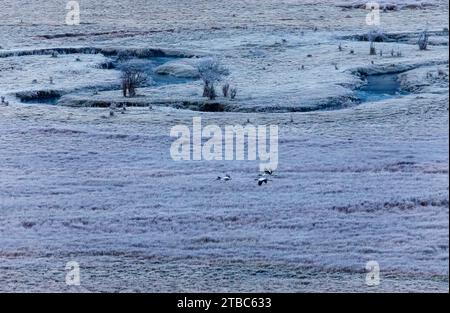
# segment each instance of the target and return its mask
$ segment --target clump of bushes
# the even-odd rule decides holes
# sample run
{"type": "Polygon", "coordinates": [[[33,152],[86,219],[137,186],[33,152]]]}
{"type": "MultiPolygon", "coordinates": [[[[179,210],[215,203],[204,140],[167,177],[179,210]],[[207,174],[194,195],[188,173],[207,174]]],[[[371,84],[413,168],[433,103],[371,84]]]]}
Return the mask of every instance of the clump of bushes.
{"type": "Polygon", "coordinates": [[[226,98],[235,99],[237,94],[237,88],[235,87],[231,87],[229,83],[225,83],[222,87],[223,96],[226,98]]]}

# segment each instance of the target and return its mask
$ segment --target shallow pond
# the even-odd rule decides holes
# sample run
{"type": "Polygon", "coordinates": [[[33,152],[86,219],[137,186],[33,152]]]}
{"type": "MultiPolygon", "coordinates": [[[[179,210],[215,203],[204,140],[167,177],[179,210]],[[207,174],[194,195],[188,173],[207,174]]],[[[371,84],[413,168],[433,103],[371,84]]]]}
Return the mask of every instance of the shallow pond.
{"type": "Polygon", "coordinates": [[[398,80],[398,74],[396,73],[394,74],[368,75],[366,78],[367,83],[360,88],[356,92],[356,96],[363,102],[371,102],[384,100],[392,98],[396,98],[401,96],[407,94],[407,93],[401,90],[400,84],[398,80]]]}

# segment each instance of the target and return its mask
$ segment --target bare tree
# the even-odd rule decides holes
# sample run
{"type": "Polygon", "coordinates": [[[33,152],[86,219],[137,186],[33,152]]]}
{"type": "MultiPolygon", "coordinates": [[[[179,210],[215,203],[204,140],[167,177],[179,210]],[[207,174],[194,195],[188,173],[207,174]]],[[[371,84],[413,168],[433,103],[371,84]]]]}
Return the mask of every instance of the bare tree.
{"type": "Polygon", "coordinates": [[[203,92],[203,96],[208,98],[212,100],[216,98],[217,94],[215,90],[215,84],[223,79],[224,76],[229,75],[229,71],[224,67],[220,63],[216,58],[205,58],[199,62],[197,67],[200,77],[203,81],[204,85],[203,92]]]}
{"type": "Polygon", "coordinates": [[[375,55],[377,54],[375,46],[375,42],[381,42],[385,41],[385,37],[384,33],[380,30],[371,30],[367,35],[367,39],[370,43],[370,55],[375,55]]]}
{"type": "Polygon", "coordinates": [[[370,44],[370,55],[376,55],[377,53],[376,54],[376,49],[373,41],[371,41],[370,44]]]}
{"type": "Polygon", "coordinates": [[[418,45],[420,50],[427,50],[428,43],[429,39],[429,36],[426,30],[421,33],[421,34],[418,41],[418,45]]]}
{"type": "Polygon", "coordinates": [[[128,96],[131,97],[135,97],[136,95],[136,89],[144,84],[148,81],[148,76],[143,72],[136,69],[129,68],[124,70],[122,76],[122,86],[123,96],[126,97],[128,91],[128,96]]]}

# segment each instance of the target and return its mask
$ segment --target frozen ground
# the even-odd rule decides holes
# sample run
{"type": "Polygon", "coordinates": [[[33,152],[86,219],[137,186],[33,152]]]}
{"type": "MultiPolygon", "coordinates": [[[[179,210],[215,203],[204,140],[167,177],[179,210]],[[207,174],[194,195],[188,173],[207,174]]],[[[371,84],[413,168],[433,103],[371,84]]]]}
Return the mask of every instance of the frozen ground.
{"type": "Polygon", "coordinates": [[[357,39],[372,29],[364,24],[366,11],[333,2],[302,1],[153,1],[150,6],[147,1],[82,1],[82,25],[74,27],[63,26],[65,1],[3,1],[0,5],[0,95],[6,96],[9,106],[0,105],[0,291],[349,291],[353,292],[424,291],[448,292],[448,198],[448,31],[448,1],[428,1],[417,10],[407,5],[423,1],[389,1],[399,4],[399,9],[382,13],[382,26],[389,39],[375,45],[383,54],[369,57],[369,43],[357,39]],[[141,106],[110,118],[108,109],[85,107],[101,103],[123,102],[118,87],[119,71],[102,67],[112,56],[79,51],[54,58],[38,49],[87,47],[115,51],[153,47],[182,58],[176,60],[184,71],[204,55],[215,55],[231,70],[229,81],[240,89],[236,101],[217,100],[230,112],[212,113],[194,111],[201,102],[201,85],[196,79],[176,84],[150,86],[139,90],[140,97],[128,101],[140,105],[153,105],[153,110],[141,106]],[[257,162],[174,162],[170,157],[170,128],[176,124],[191,125],[193,116],[201,116],[204,124],[278,124],[280,128],[280,161],[276,176],[267,186],[256,186],[257,162]],[[378,101],[361,103],[356,88],[365,82],[356,74],[397,73],[404,94],[378,101]],[[30,95],[39,91],[57,92],[59,105],[19,103],[16,93],[30,95]],[[82,287],[66,287],[64,266],[69,260],[81,263],[82,287]],[[370,288],[365,285],[365,265],[370,259],[380,262],[381,285],[370,288]],[[426,27],[432,32],[430,49],[420,52],[415,44],[418,33],[426,27]],[[231,173],[231,182],[217,182],[216,176],[231,173]],[[391,56],[390,51],[401,52],[401,56],[391,56]]]}

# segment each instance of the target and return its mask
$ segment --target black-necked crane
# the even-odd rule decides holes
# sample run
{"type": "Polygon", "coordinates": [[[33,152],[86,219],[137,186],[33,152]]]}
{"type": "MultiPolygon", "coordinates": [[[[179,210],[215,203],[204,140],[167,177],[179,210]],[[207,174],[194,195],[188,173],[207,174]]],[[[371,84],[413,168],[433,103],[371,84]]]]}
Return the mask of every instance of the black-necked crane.
{"type": "Polygon", "coordinates": [[[269,182],[267,181],[271,181],[267,178],[268,177],[264,175],[260,177],[255,180],[257,181],[259,186],[262,186],[263,183],[267,184],[269,182]]]}
{"type": "Polygon", "coordinates": [[[265,168],[267,169],[264,169],[264,174],[269,175],[273,176],[271,175],[273,175],[273,170],[269,168],[265,168]]]}

